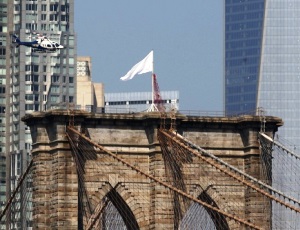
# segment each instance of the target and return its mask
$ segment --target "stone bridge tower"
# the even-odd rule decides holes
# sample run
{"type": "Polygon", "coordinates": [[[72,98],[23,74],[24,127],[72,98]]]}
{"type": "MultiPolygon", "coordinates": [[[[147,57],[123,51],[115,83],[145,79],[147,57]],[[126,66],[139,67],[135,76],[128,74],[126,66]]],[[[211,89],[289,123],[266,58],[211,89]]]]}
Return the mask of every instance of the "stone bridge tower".
{"type": "MultiPolygon", "coordinates": [[[[22,120],[30,127],[32,138],[32,156],[34,160],[33,171],[33,217],[34,229],[86,229],[87,220],[83,213],[84,205],[81,196],[83,192],[79,182],[84,177],[85,191],[89,200],[89,207],[92,212],[103,202],[105,197],[109,200],[114,196],[114,205],[122,217],[128,229],[173,229],[182,224],[184,216],[176,216],[181,219],[176,220],[173,208],[173,200],[169,197],[170,193],[162,186],[137,173],[104,153],[95,156],[91,155],[85,158],[82,175],[78,177],[78,169],[65,130],[70,123],[80,130],[84,130],[93,141],[115,153],[123,159],[150,175],[163,181],[167,181],[166,165],[157,136],[161,121],[159,113],[117,114],[93,114],[81,111],[70,112],[63,110],[52,111],[35,113],[26,116],[22,120]]],[[[176,131],[193,143],[200,146],[235,167],[257,178],[261,178],[261,169],[260,150],[258,140],[258,133],[262,127],[262,118],[257,116],[225,117],[189,117],[177,113],[176,118],[176,131]]],[[[183,164],[183,175],[187,193],[199,199],[203,196],[209,197],[210,201],[222,210],[231,212],[235,215],[255,223],[259,223],[264,228],[270,228],[271,216],[271,210],[270,203],[243,186],[218,173],[213,167],[207,166],[198,159],[192,157],[183,164]]],[[[263,125],[266,133],[273,136],[282,122],[280,118],[266,117],[263,125]]],[[[218,226],[217,221],[212,220],[217,229],[241,229],[246,228],[233,221],[221,216],[217,217],[207,211],[211,218],[218,218],[223,220],[223,226],[218,226]]],[[[87,155],[89,147],[85,147],[87,151],[81,153],[87,155]]],[[[189,207],[184,211],[188,213],[189,207]]],[[[185,215],[196,215],[191,213],[185,215]]]]}

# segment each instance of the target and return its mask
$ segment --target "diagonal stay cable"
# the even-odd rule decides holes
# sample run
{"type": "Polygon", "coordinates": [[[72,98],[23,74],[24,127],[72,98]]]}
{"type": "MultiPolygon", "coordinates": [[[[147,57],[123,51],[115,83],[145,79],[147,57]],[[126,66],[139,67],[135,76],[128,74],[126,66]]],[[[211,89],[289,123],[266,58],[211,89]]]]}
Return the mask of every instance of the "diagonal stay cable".
{"type": "Polygon", "coordinates": [[[260,227],[253,224],[247,221],[235,216],[236,215],[229,214],[223,211],[196,198],[184,192],[183,191],[172,186],[142,171],[136,167],[130,164],[102,146],[94,142],[73,128],[71,127],[67,127],[67,130],[69,130],[79,135],[92,145],[105,152],[115,159],[128,167],[144,176],[149,179],[185,197],[197,203],[223,215],[230,219],[234,220],[244,225],[254,229],[261,229],[260,227]]]}
{"type": "MultiPolygon", "coordinates": [[[[174,132],[171,134],[176,135],[186,142],[187,143],[200,151],[223,165],[224,165],[233,171],[256,183],[262,187],[269,190],[278,195],[283,197],[284,198],[297,204],[300,205],[300,201],[295,199],[295,198],[288,196],[281,191],[280,191],[265,183],[240,170],[225,162],[219,158],[205,150],[197,145],[194,144],[179,134],[174,132]]],[[[263,135],[264,137],[266,136],[264,135],[263,135]]],[[[297,157],[294,155],[293,155],[293,156],[297,157]]]]}
{"type": "Polygon", "coordinates": [[[93,229],[94,226],[102,213],[104,209],[107,205],[108,204],[108,200],[103,201],[105,202],[100,202],[95,209],[94,213],[91,216],[88,221],[87,225],[86,230],[90,230],[93,229]]]}
{"type": "Polygon", "coordinates": [[[0,215],[0,221],[2,221],[2,217],[6,214],[6,212],[11,204],[12,202],[19,190],[22,185],[23,182],[30,170],[32,165],[33,165],[33,159],[32,159],[29,164],[25,171],[21,177],[18,183],[16,188],[13,192],[10,198],[7,202],[5,207],[0,215]]]}
{"type": "Polygon", "coordinates": [[[70,144],[73,151],[72,153],[73,157],[76,167],[78,178],[79,187],[80,193],[79,200],[80,198],[82,203],[85,197],[86,201],[86,208],[83,207],[83,211],[84,211],[86,217],[89,218],[92,214],[91,204],[90,204],[85,186],[84,185],[84,167],[82,163],[79,158],[79,154],[77,150],[76,146],[73,139],[69,134],[70,133],[66,133],[66,135],[68,139],[70,144]]]}
{"type": "MultiPolygon", "coordinates": [[[[198,150],[212,158],[213,159],[211,160],[204,156],[190,147],[178,140],[178,138],[185,140],[181,135],[173,133],[169,134],[164,130],[160,130],[162,133],[175,142],[179,145],[185,148],[198,157],[209,164],[238,181],[243,184],[249,187],[265,196],[286,207],[296,212],[300,213],[300,209],[293,206],[283,201],[268,193],[256,186],[251,183],[244,180],[240,175],[242,175],[246,177],[251,181],[259,182],[261,186],[265,183],[259,181],[255,178],[254,178],[235,168],[211,154],[206,151],[198,146],[195,145],[190,142],[187,142],[188,144],[193,146],[194,147],[198,150]],[[215,163],[212,160],[214,160],[221,164],[223,166],[227,167],[226,169],[215,163]],[[236,173],[233,173],[227,169],[228,168],[236,173]],[[238,175],[235,174],[240,174],[238,175]]],[[[279,193],[275,189],[270,186],[268,186],[268,190],[269,189],[278,194],[279,194],[292,201],[299,204],[300,203],[292,198],[289,198],[281,192],[279,193]]],[[[264,187],[267,187],[266,183],[264,187]]]]}
{"type": "Polygon", "coordinates": [[[298,160],[300,160],[300,156],[296,154],[292,151],[288,149],[284,146],[278,142],[271,138],[265,134],[260,132],[259,134],[266,139],[277,146],[278,147],[282,149],[289,154],[294,157],[298,160]]]}

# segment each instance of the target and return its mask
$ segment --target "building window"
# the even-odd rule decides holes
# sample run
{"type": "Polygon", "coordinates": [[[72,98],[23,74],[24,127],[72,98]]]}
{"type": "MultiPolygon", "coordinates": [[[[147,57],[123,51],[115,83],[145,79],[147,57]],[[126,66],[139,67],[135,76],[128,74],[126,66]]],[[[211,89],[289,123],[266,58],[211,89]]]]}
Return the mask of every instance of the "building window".
{"type": "Polygon", "coordinates": [[[59,82],[59,76],[55,75],[52,75],[51,77],[51,81],[52,83],[59,82]]]}
{"type": "Polygon", "coordinates": [[[28,74],[26,75],[25,76],[25,81],[38,82],[39,82],[39,75],[32,75],[28,74]]]}
{"type": "Polygon", "coordinates": [[[33,91],[39,91],[39,85],[35,84],[31,85],[33,86],[33,91]]]}
{"type": "Polygon", "coordinates": [[[47,19],[47,14],[41,14],[41,20],[46,21],[47,19]]]}
{"type": "Polygon", "coordinates": [[[39,95],[37,94],[26,94],[25,96],[25,100],[30,101],[38,101],[39,99],[39,95]]]}
{"type": "Polygon", "coordinates": [[[41,11],[47,11],[47,5],[46,4],[42,4],[41,7],[41,11]]]}
{"type": "Polygon", "coordinates": [[[41,24],[41,30],[47,30],[47,24],[41,24]]]}
{"type": "Polygon", "coordinates": [[[58,15],[56,14],[50,14],[50,21],[57,21],[58,15]]]}
{"type": "Polygon", "coordinates": [[[7,26],[4,26],[0,25],[0,32],[7,32],[7,26]]]}
{"type": "Polygon", "coordinates": [[[57,85],[52,85],[50,91],[53,93],[59,93],[59,86],[57,85]]]}
{"type": "Polygon", "coordinates": [[[6,46],[6,37],[4,36],[0,36],[0,45],[5,46],[6,46]]]}
{"type": "Polygon", "coordinates": [[[57,95],[51,95],[50,97],[50,101],[53,102],[58,102],[59,98],[59,96],[57,95]]]}
{"type": "Polygon", "coordinates": [[[61,15],[61,21],[63,21],[68,22],[69,20],[69,15],[61,15]]]}
{"type": "Polygon", "coordinates": [[[33,11],[37,11],[37,4],[26,4],[26,10],[33,11]]]}
{"type": "Polygon", "coordinates": [[[54,3],[56,4],[50,4],[50,11],[57,11],[58,7],[58,3],[54,3]]]}
{"type": "Polygon", "coordinates": [[[6,55],[6,49],[1,47],[0,50],[0,55],[6,55]]]}
{"type": "Polygon", "coordinates": [[[25,67],[25,71],[29,71],[38,72],[39,70],[39,66],[37,65],[26,65],[25,67]]]}
{"type": "Polygon", "coordinates": [[[0,13],[7,13],[7,8],[4,4],[4,6],[0,6],[0,13]]]}
{"type": "Polygon", "coordinates": [[[33,101],[34,97],[34,95],[32,94],[26,94],[25,96],[25,100],[29,101],[33,101]]]}
{"type": "Polygon", "coordinates": [[[25,110],[33,110],[33,104],[25,104],[25,110]]]}
{"type": "Polygon", "coordinates": [[[20,11],[20,5],[15,5],[14,7],[16,8],[13,10],[17,11],[20,11]]]}
{"type": "Polygon", "coordinates": [[[60,6],[61,12],[65,12],[66,10],[66,5],[62,5],[60,6]]]}
{"type": "Polygon", "coordinates": [[[30,90],[30,92],[35,91],[39,91],[39,85],[37,84],[26,84],[25,87],[25,91],[29,92],[30,90]]]}

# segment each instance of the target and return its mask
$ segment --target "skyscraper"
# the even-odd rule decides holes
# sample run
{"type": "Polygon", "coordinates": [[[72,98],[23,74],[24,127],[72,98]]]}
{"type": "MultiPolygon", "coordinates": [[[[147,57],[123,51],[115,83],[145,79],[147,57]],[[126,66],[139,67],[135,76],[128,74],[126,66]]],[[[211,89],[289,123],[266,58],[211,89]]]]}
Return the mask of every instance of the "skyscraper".
{"type": "MultiPolygon", "coordinates": [[[[34,111],[42,111],[60,107],[67,108],[70,103],[75,103],[76,87],[76,46],[74,28],[74,0],[45,0],[41,1],[33,0],[32,1],[24,0],[13,1],[7,0],[0,0],[0,7],[0,106],[0,162],[1,166],[0,177],[0,201],[5,201],[3,196],[5,189],[8,196],[15,187],[21,174],[25,170],[30,157],[31,143],[30,129],[20,120],[23,116],[34,111]],[[18,47],[12,43],[12,35],[15,34],[22,40],[27,41],[34,40],[37,34],[44,35],[53,40],[63,45],[65,49],[56,52],[48,53],[41,53],[33,52],[31,48],[22,46],[18,47]]],[[[10,229],[27,229],[30,225],[30,205],[24,209],[21,194],[19,199],[12,206],[11,215],[7,217],[11,221],[10,229]]]]}
{"type": "Polygon", "coordinates": [[[270,0],[253,0],[249,1],[245,0],[238,1],[234,0],[226,0],[225,7],[226,14],[225,31],[225,105],[226,114],[243,113],[255,112],[258,108],[262,108],[267,114],[281,117],[284,121],[284,126],[279,130],[279,134],[290,142],[294,143],[296,149],[300,147],[300,55],[300,32],[299,28],[300,22],[299,11],[300,13],[300,1],[270,0]]]}
{"type": "MultiPolygon", "coordinates": [[[[225,110],[227,115],[245,113],[257,114],[258,110],[263,110],[266,115],[278,116],[282,118],[284,122],[283,126],[279,128],[278,134],[285,143],[291,143],[294,151],[299,152],[300,142],[300,26],[300,2],[293,0],[225,0],[225,110]]],[[[273,165],[273,185],[277,180],[281,180],[281,185],[288,182],[281,176],[287,173],[285,169],[281,168],[282,164],[274,160],[273,165]]],[[[285,187],[280,188],[289,195],[299,197],[299,189],[296,182],[298,176],[286,175],[290,182],[290,189],[284,191],[285,187]]],[[[280,216],[286,216],[280,219],[284,222],[280,229],[287,229],[292,222],[299,226],[292,217],[283,212],[280,216]]],[[[275,216],[276,211],[272,212],[275,216]]],[[[297,175],[298,171],[293,173],[297,175]]]]}
{"type": "Polygon", "coordinates": [[[241,113],[251,113],[255,112],[258,105],[258,96],[257,91],[259,83],[260,68],[263,37],[264,9],[265,5],[263,0],[255,0],[249,1],[243,0],[239,1],[233,0],[226,0],[225,3],[225,110],[227,115],[241,113]]]}

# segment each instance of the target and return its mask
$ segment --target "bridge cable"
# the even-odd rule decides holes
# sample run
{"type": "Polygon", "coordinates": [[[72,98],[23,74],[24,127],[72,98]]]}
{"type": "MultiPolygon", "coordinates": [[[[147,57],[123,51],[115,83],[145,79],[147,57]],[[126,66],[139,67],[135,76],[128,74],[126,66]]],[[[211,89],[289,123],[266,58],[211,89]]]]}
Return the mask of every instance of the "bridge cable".
{"type": "Polygon", "coordinates": [[[271,186],[261,181],[242,171],[232,166],[214,155],[205,150],[199,146],[194,144],[179,134],[174,132],[173,131],[173,135],[176,135],[182,139],[190,145],[197,149],[203,153],[204,153],[213,159],[220,163],[224,165],[233,171],[247,178],[251,181],[252,181],[269,190],[270,190],[276,194],[283,197],[288,200],[300,205],[300,201],[295,199],[295,198],[287,196],[287,195],[280,191],[275,189],[271,186]]]}
{"type": "Polygon", "coordinates": [[[11,196],[7,202],[5,206],[5,207],[0,215],[0,220],[1,222],[3,217],[6,213],[6,212],[10,206],[17,193],[18,193],[21,186],[23,182],[30,170],[32,165],[33,165],[33,159],[32,159],[27,167],[25,171],[22,175],[17,185],[17,186],[13,192],[11,196]]]}
{"type": "MultiPolygon", "coordinates": [[[[238,176],[217,165],[208,159],[191,148],[182,143],[183,142],[178,141],[176,137],[175,138],[173,137],[165,131],[160,131],[164,133],[164,134],[181,146],[185,148],[198,157],[209,164],[223,172],[233,178],[245,185],[273,200],[282,205],[296,212],[300,213],[300,209],[293,206],[277,198],[261,189],[242,179],[238,176]]],[[[214,160],[218,161],[220,163],[224,166],[229,168],[237,173],[247,177],[250,180],[260,184],[260,185],[265,187],[282,196],[294,202],[299,204],[299,201],[298,201],[283,194],[283,193],[276,190],[270,186],[248,175],[241,171],[236,169],[225,162],[221,160],[215,156],[209,153],[203,149],[189,142],[187,142],[191,145],[196,148],[200,151],[208,155],[214,160]]],[[[174,133],[171,134],[176,135],[179,137],[184,140],[183,137],[178,134],[174,133]]]]}
{"type": "Polygon", "coordinates": [[[79,135],[88,142],[94,146],[105,152],[115,159],[116,160],[122,163],[133,170],[134,170],[149,179],[173,191],[174,192],[178,193],[183,196],[197,203],[229,218],[245,225],[254,229],[261,229],[261,228],[253,224],[242,219],[231,214],[229,214],[219,209],[188,194],[183,191],[176,188],[158,179],[153,176],[146,173],[145,173],[136,167],[130,164],[102,146],[94,142],[85,136],[83,135],[73,128],[67,126],[67,130],[69,130],[79,135]]]}
{"type": "Polygon", "coordinates": [[[277,146],[278,147],[282,149],[286,152],[294,157],[298,160],[300,160],[300,156],[299,156],[292,151],[288,149],[284,146],[270,137],[265,134],[261,132],[259,134],[266,139],[277,146]]]}

